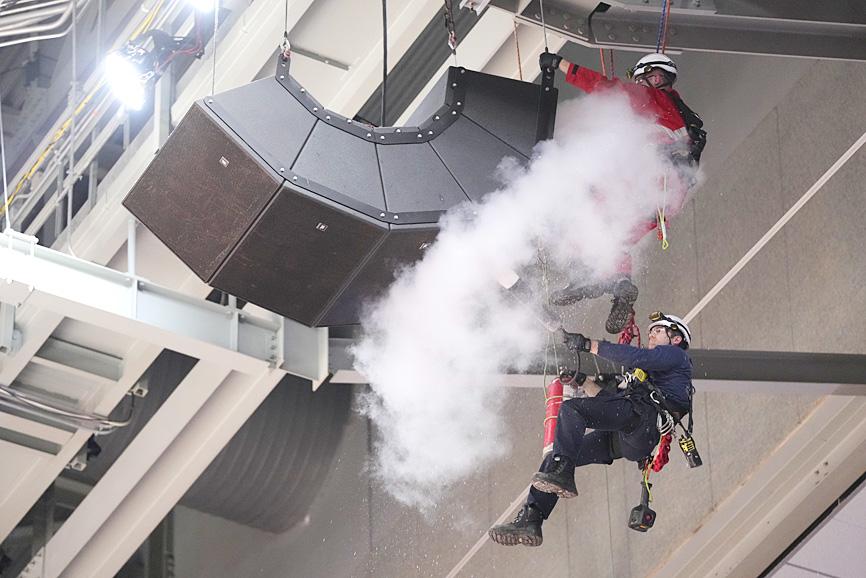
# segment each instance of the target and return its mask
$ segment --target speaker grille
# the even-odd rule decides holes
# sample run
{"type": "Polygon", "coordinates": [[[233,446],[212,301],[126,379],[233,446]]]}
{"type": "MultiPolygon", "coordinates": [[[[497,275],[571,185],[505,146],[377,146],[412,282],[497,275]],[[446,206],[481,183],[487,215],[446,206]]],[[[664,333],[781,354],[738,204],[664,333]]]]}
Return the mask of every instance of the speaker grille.
{"type": "Polygon", "coordinates": [[[346,282],[364,262],[389,231],[387,227],[347,208],[315,198],[305,191],[285,185],[277,194],[213,279],[213,286],[308,325],[317,325],[330,302],[335,299],[346,282]]]}
{"type": "Polygon", "coordinates": [[[166,144],[127,196],[123,204],[203,280],[209,283],[215,272],[274,195],[282,182],[246,145],[215,122],[210,112],[197,103],[189,111],[166,144]]]}
{"type": "Polygon", "coordinates": [[[325,326],[336,326],[356,324],[367,304],[379,296],[392,282],[396,273],[403,267],[412,264],[421,258],[426,247],[434,241],[438,231],[437,226],[408,225],[410,226],[392,227],[387,239],[378,247],[365,266],[342,292],[318,324],[325,326]]]}

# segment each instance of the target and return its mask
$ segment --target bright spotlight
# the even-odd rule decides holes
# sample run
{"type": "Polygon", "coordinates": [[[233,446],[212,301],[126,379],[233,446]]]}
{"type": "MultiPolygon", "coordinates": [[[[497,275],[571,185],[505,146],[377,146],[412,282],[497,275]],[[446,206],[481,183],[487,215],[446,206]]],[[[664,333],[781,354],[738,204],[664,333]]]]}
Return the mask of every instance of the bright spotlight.
{"type": "Polygon", "coordinates": [[[129,110],[140,110],[145,101],[145,88],[146,76],[136,63],[120,52],[110,52],[104,60],[104,69],[107,83],[117,99],[129,110]]]}
{"type": "Polygon", "coordinates": [[[196,10],[202,13],[208,13],[213,11],[215,6],[215,0],[188,0],[188,3],[196,10]]]}

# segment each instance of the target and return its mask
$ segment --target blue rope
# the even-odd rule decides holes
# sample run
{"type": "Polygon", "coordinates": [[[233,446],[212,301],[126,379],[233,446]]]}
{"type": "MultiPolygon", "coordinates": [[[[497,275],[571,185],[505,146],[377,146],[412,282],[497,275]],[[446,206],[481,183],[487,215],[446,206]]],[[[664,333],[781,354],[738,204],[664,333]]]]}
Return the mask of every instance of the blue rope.
{"type": "Polygon", "coordinates": [[[659,52],[661,48],[663,30],[665,21],[667,4],[669,0],[663,0],[660,17],[658,29],[657,39],[656,52],[659,52]]]}

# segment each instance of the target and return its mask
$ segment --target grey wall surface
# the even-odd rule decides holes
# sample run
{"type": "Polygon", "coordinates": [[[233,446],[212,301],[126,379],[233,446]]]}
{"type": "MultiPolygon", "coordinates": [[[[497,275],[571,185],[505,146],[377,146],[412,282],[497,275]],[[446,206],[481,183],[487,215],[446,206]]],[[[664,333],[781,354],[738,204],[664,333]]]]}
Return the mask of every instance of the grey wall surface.
{"type": "Polygon", "coordinates": [[[822,576],[855,577],[860,575],[866,566],[866,551],[863,547],[866,541],[866,487],[861,486],[840,505],[793,551],[785,558],[777,569],[769,574],[769,578],[804,578],[812,576],[822,576]],[[831,551],[833,556],[827,556],[831,551]]]}
{"type": "MultiPolygon", "coordinates": [[[[764,59],[709,56],[693,65],[713,80],[686,100],[708,120],[711,143],[707,153],[708,179],[672,225],[670,249],[663,253],[648,239],[640,260],[638,313],[642,318],[653,309],[685,314],[866,129],[866,70],[861,63],[778,61],[783,70],[764,59]]],[[[506,416],[514,432],[510,457],[461,486],[431,521],[397,505],[369,480],[364,469],[370,431],[365,421],[354,415],[334,469],[311,509],[308,525],[276,537],[182,509],[177,516],[177,575],[186,577],[445,576],[527,484],[540,459],[543,401],[540,389],[511,391],[506,416]]],[[[621,461],[610,467],[590,466],[577,472],[578,498],[561,504],[544,527],[545,541],[541,548],[505,548],[486,543],[463,569],[459,576],[645,577],[696,528],[805,417],[820,399],[812,395],[713,394],[696,397],[696,436],[705,466],[691,471],[675,447],[669,465],[655,478],[654,507],[660,518],[647,535],[626,529],[627,514],[639,497],[639,472],[634,464],[621,461]]],[[[697,347],[712,348],[865,353],[866,257],[861,249],[866,213],[866,151],[854,156],[700,315],[692,325],[697,347]]],[[[608,303],[596,302],[582,308],[569,318],[574,327],[599,336],[608,303]]]]}

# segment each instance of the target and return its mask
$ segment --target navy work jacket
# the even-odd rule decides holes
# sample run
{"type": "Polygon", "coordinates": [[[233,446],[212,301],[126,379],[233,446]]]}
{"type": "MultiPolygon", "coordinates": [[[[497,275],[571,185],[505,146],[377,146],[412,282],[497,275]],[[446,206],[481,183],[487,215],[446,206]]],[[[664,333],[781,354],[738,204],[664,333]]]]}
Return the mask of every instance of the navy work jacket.
{"type": "Polygon", "coordinates": [[[639,368],[647,373],[652,384],[662,392],[672,410],[686,412],[689,407],[689,394],[692,383],[692,362],[686,351],[675,345],[659,345],[652,349],[637,348],[629,345],[615,344],[601,340],[598,344],[598,356],[632,369],[639,368]]]}

